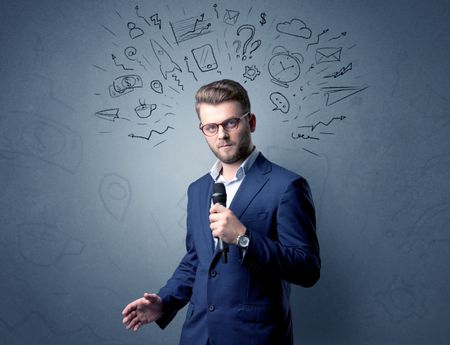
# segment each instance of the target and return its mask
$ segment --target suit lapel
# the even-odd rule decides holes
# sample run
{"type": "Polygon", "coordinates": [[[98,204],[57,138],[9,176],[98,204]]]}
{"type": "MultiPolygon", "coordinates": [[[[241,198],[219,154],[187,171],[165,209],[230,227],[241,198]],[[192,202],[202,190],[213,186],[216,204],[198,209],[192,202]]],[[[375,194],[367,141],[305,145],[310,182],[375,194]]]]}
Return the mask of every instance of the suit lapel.
{"type": "Polygon", "coordinates": [[[208,249],[212,257],[214,250],[214,241],[211,234],[209,218],[209,212],[211,205],[211,198],[214,180],[211,178],[207,180],[205,188],[206,192],[204,197],[202,197],[202,203],[200,206],[202,211],[202,217],[201,228],[203,231],[203,236],[205,236],[205,243],[209,244],[208,249]]]}
{"type": "Polygon", "coordinates": [[[240,218],[251,202],[266,183],[268,180],[270,175],[269,174],[271,170],[271,165],[269,161],[260,153],[256,160],[254,164],[247,173],[238,190],[230,206],[230,208],[237,217],[240,218]]]}

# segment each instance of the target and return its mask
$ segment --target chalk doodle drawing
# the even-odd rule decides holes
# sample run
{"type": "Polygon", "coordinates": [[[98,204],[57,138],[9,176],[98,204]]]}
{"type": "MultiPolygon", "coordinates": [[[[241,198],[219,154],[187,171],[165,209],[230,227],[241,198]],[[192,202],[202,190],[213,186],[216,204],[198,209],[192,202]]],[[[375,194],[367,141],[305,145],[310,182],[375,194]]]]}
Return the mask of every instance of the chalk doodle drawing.
{"type": "Polygon", "coordinates": [[[213,70],[218,68],[218,64],[214,54],[213,48],[210,44],[206,44],[202,46],[191,50],[193,56],[195,60],[200,71],[205,72],[213,70]]]}
{"type": "Polygon", "coordinates": [[[153,40],[150,40],[153,51],[160,65],[160,70],[163,77],[167,80],[167,74],[175,71],[176,70],[180,72],[182,72],[181,68],[180,67],[171,57],[167,52],[159,43],[152,39],[153,40]]]}
{"type": "Polygon", "coordinates": [[[295,18],[290,21],[277,24],[276,29],[278,32],[289,35],[305,39],[309,39],[311,37],[312,33],[311,29],[307,27],[305,23],[302,20],[295,18]]]}
{"type": "Polygon", "coordinates": [[[251,49],[249,53],[249,58],[252,58],[252,53],[260,47],[262,42],[259,39],[252,42],[253,39],[255,35],[255,28],[253,25],[245,24],[240,26],[237,30],[237,36],[241,35],[242,31],[246,30],[250,31],[250,35],[244,42],[242,46],[242,60],[246,60],[247,58],[247,53],[248,47],[250,44],[251,48],[251,49]]]}
{"type": "Polygon", "coordinates": [[[316,57],[315,55],[316,60],[316,64],[319,64],[329,62],[338,62],[341,60],[341,56],[342,48],[333,48],[328,47],[324,48],[318,48],[316,51],[316,57]]]}
{"type": "Polygon", "coordinates": [[[185,19],[175,22],[174,23],[170,22],[170,25],[177,45],[184,41],[196,38],[203,35],[209,34],[211,31],[211,23],[205,19],[205,15],[204,13],[198,16],[185,19]]]}
{"type": "Polygon", "coordinates": [[[103,203],[105,209],[112,217],[118,221],[123,221],[131,199],[131,187],[129,181],[125,178],[119,175],[115,174],[106,174],[102,179],[99,185],[99,195],[103,203]]]}
{"type": "Polygon", "coordinates": [[[272,109],[273,111],[278,110],[285,114],[289,112],[290,106],[288,99],[285,96],[279,92],[275,92],[271,93],[270,98],[270,99],[273,104],[274,104],[275,108],[272,109]]]}
{"type": "MultiPolygon", "coordinates": [[[[243,75],[243,77],[244,77],[252,81],[254,81],[256,77],[257,77],[261,74],[260,70],[255,66],[257,65],[254,65],[250,66],[245,66],[245,71],[243,75]]],[[[246,82],[245,80],[244,83],[246,82]]]]}
{"type": "Polygon", "coordinates": [[[139,118],[147,118],[151,116],[153,111],[157,108],[157,104],[146,104],[144,100],[143,104],[140,99],[139,101],[139,106],[138,106],[134,109],[139,118]]]}
{"type": "Polygon", "coordinates": [[[223,20],[224,23],[231,25],[235,25],[238,19],[240,12],[238,11],[226,9],[225,12],[223,20]]]}
{"type": "Polygon", "coordinates": [[[112,108],[110,109],[106,109],[95,112],[95,115],[100,118],[104,120],[111,121],[113,122],[117,119],[121,117],[118,116],[120,108],[112,108]]]}
{"type": "Polygon", "coordinates": [[[39,266],[51,266],[60,260],[65,256],[80,255],[83,251],[85,246],[84,242],[78,239],[70,237],[63,232],[54,224],[38,223],[25,223],[18,226],[18,235],[19,251],[22,257],[29,262],[39,266]]]}
{"type": "Polygon", "coordinates": [[[62,124],[48,119],[38,114],[18,111],[11,111],[10,113],[17,121],[4,125],[5,117],[0,118],[0,161],[9,161],[9,164],[27,165],[36,160],[64,170],[71,173],[75,173],[81,162],[83,155],[83,146],[81,137],[70,128],[62,124]]]}
{"type": "Polygon", "coordinates": [[[152,80],[150,84],[151,89],[155,92],[161,94],[163,93],[163,87],[162,83],[158,80],[152,80]]]}
{"type": "Polygon", "coordinates": [[[143,82],[140,76],[136,75],[126,75],[118,77],[114,80],[112,85],[109,86],[110,96],[114,98],[119,97],[125,94],[133,91],[134,89],[143,87],[143,82]]]}
{"type": "MultiPolygon", "coordinates": [[[[213,2],[201,12],[189,13],[190,9],[168,4],[163,8],[147,13],[144,6],[130,5],[132,15],[127,18],[116,11],[117,22],[98,23],[106,40],[111,40],[111,51],[105,53],[105,57],[110,56],[109,62],[92,61],[90,65],[100,74],[110,74],[109,79],[113,81],[102,90],[96,90],[92,93],[100,100],[98,107],[92,113],[100,125],[109,126],[102,134],[111,134],[123,124],[127,125],[125,135],[131,139],[157,147],[171,139],[170,133],[178,129],[179,96],[214,79],[229,78],[266,89],[261,99],[277,121],[285,132],[285,137],[294,145],[311,144],[335,134],[332,128],[351,116],[351,111],[334,110],[334,107],[345,106],[345,102],[356,95],[361,95],[369,86],[361,82],[360,63],[356,64],[351,56],[357,49],[350,32],[346,30],[333,31],[330,23],[319,23],[320,30],[315,29],[305,17],[290,17],[278,18],[266,10],[254,8],[225,7],[213,2]]],[[[315,157],[319,156],[312,145],[301,149],[315,157]]],[[[359,104],[352,101],[350,107],[359,104]]]]}
{"type": "Polygon", "coordinates": [[[268,15],[264,12],[263,11],[260,15],[260,19],[261,18],[259,22],[262,25],[260,26],[264,26],[267,22],[266,18],[267,16],[268,15]]]}
{"type": "Polygon", "coordinates": [[[288,83],[295,81],[299,77],[301,72],[300,67],[304,60],[303,56],[298,53],[291,53],[285,48],[280,46],[274,47],[273,54],[274,54],[269,61],[268,66],[268,71],[272,78],[271,81],[283,87],[288,88],[288,83]]]}
{"type": "Polygon", "coordinates": [[[127,26],[129,31],[129,35],[131,39],[135,39],[143,35],[144,33],[144,32],[139,26],[138,28],[134,22],[128,22],[127,26]]]}
{"type": "Polygon", "coordinates": [[[410,281],[398,276],[394,276],[388,284],[385,289],[376,293],[375,298],[383,307],[390,317],[392,321],[397,323],[407,319],[415,317],[417,318],[421,318],[426,314],[427,310],[425,307],[425,288],[421,283],[410,281]]]}

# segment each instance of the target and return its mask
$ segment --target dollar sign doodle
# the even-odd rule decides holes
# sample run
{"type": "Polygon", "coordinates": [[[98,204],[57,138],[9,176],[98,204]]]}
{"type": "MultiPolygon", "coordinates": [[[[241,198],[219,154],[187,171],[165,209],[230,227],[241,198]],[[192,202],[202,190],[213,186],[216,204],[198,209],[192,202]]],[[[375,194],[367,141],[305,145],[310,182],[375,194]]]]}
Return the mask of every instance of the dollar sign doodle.
{"type": "Polygon", "coordinates": [[[127,78],[124,78],[123,82],[127,88],[129,88],[133,86],[131,81],[129,77],[125,77],[127,78]]]}
{"type": "Polygon", "coordinates": [[[266,18],[265,20],[266,16],[267,16],[265,12],[262,12],[260,15],[260,16],[262,19],[261,18],[260,23],[263,27],[264,24],[266,24],[266,18]]]}

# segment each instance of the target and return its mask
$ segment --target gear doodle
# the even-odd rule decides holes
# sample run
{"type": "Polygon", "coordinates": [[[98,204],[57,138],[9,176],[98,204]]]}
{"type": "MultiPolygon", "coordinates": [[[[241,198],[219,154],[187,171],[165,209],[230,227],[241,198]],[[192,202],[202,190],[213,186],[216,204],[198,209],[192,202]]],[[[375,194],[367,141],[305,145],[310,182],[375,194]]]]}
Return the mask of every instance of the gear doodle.
{"type": "Polygon", "coordinates": [[[261,74],[260,72],[255,65],[251,65],[253,66],[245,66],[245,71],[243,75],[244,77],[249,79],[253,81],[254,81],[255,78],[261,74]]]}

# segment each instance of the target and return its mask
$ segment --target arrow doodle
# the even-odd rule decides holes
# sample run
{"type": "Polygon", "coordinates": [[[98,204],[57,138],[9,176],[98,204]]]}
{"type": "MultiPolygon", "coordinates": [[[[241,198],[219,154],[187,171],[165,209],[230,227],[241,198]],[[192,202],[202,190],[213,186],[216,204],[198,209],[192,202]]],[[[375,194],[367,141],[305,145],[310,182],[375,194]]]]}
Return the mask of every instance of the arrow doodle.
{"type": "Polygon", "coordinates": [[[133,133],[129,134],[128,136],[132,138],[138,138],[147,140],[151,140],[150,139],[153,133],[157,133],[157,134],[161,135],[165,133],[170,129],[176,129],[170,126],[166,126],[168,127],[164,130],[160,132],[155,130],[151,130],[148,136],[142,136],[136,135],[133,133]]]}
{"type": "Polygon", "coordinates": [[[339,117],[334,117],[329,121],[326,123],[325,123],[321,121],[313,125],[303,126],[299,126],[296,128],[310,128],[312,132],[313,131],[314,131],[316,127],[320,125],[329,126],[333,121],[338,120],[343,120],[347,117],[345,116],[337,116],[339,117]]]}
{"type": "Polygon", "coordinates": [[[328,27],[327,29],[323,30],[322,33],[318,34],[317,37],[317,41],[312,43],[309,43],[307,46],[307,51],[308,49],[311,45],[316,45],[318,44],[320,40],[320,36],[323,35],[329,31],[328,27]]]}

